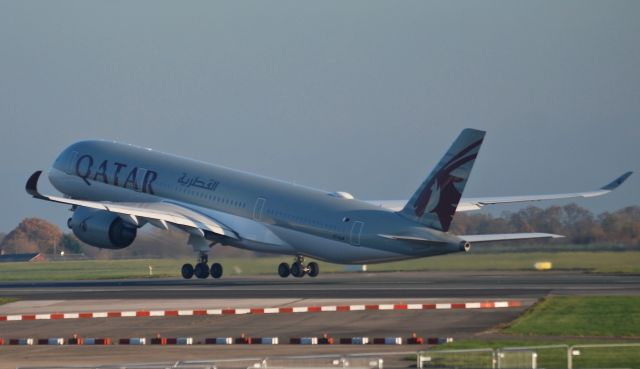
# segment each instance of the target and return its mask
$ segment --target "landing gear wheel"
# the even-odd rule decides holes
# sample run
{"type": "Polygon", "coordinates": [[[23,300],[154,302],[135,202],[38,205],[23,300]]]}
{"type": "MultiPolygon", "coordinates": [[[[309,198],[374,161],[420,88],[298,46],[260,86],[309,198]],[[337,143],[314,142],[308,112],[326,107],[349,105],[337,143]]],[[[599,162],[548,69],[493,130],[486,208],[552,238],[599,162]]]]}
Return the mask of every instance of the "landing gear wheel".
{"type": "Polygon", "coordinates": [[[284,262],[283,262],[279,264],[278,269],[278,274],[283,278],[285,278],[289,276],[291,272],[288,264],[284,262]]]}
{"type": "Polygon", "coordinates": [[[201,262],[201,263],[196,264],[194,271],[195,276],[200,279],[204,279],[208,277],[209,275],[209,268],[207,264],[201,262]]]}
{"type": "Polygon", "coordinates": [[[315,277],[319,274],[320,270],[319,269],[319,265],[315,262],[310,262],[307,266],[307,274],[311,277],[315,277]]]}
{"type": "Polygon", "coordinates": [[[300,278],[303,277],[305,273],[304,269],[301,263],[297,262],[295,262],[291,265],[290,272],[292,276],[300,278]]]}
{"type": "Polygon", "coordinates": [[[190,264],[187,263],[182,266],[181,273],[183,278],[186,279],[190,279],[193,277],[194,273],[194,267],[190,264]]]}
{"type": "Polygon", "coordinates": [[[220,278],[223,274],[223,268],[221,264],[217,263],[213,263],[211,266],[210,271],[211,277],[216,279],[220,278]]]}

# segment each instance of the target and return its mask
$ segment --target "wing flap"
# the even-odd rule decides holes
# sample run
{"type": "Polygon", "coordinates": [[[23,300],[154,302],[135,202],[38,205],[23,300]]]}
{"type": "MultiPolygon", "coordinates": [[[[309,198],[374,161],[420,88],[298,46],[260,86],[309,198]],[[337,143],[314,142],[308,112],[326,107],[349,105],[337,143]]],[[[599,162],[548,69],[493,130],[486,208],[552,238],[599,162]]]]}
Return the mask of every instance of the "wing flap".
{"type": "Polygon", "coordinates": [[[42,171],[36,171],[28,180],[26,186],[26,191],[34,197],[40,199],[65,204],[79,206],[107,211],[122,215],[124,220],[133,223],[139,223],[139,218],[154,220],[149,223],[156,224],[162,227],[168,222],[176,225],[191,228],[198,234],[205,234],[202,232],[209,231],[221,235],[233,238],[238,240],[238,235],[235,231],[209,216],[203,214],[175,203],[163,202],[151,202],[147,203],[125,202],[119,203],[95,201],[79,200],[53,196],[42,195],[37,189],[37,184],[42,171]]]}

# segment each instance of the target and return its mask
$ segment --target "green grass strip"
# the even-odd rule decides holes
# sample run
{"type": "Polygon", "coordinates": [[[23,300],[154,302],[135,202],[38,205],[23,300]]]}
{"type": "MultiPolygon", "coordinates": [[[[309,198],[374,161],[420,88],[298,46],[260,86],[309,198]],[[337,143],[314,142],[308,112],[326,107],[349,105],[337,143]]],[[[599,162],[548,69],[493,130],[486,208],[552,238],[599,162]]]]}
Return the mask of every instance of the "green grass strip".
{"type": "Polygon", "coordinates": [[[501,253],[474,253],[474,249],[479,249],[483,246],[472,247],[470,253],[459,253],[420,259],[416,259],[391,263],[370,265],[368,270],[377,271],[400,270],[432,270],[436,271],[467,270],[532,270],[535,263],[541,261],[550,261],[553,265],[553,270],[585,270],[604,273],[640,273],[640,252],[636,251],[612,252],[590,252],[586,251],[566,252],[523,252],[501,253]]]}
{"type": "MultiPolygon", "coordinates": [[[[496,349],[512,347],[530,347],[554,345],[565,345],[569,346],[585,344],[605,344],[626,343],[630,341],[621,341],[617,342],[609,340],[604,341],[591,339],[572,339],[568,340],[563,338],[528,339],[519,337],[512,339],[478,340],[480,339],[463,340],[444,345],[436,346],[429,350],[428,355],[432,357],[432,362],[438,362],[443,366],[467,365],[476,368],[492,368],[490,354],[484,353],[454,353],[440,354],[436,351],[449,350],[476,349],[492,348],[496,349]]],[[[573,356],[573,368],[633,368],[640,369],[640,349],[635,347],[578,348],[580,356],[573,356]]],[[[566,368],[567,362],[567,349],[563,347],[555,348],[531,349],[537,353],[537,363],[539,368],[566,368]]]]}
{"type": "Polygon", "coordinates": [[[598,336],[621,337],[640,337],[640,296],[591,296],[587,297],[551,297],[544,299],[521,317],[512,322],[505,332],[522,335],[567,336],[598,336]]]}
{"type": "MultiPolygon", "coordinates": [[[[640,273],[640,252],[635,251],[617,252],[545,252],[485,254],[476,254],[472,253],[463,253],[410,260],[399,262],[368,265],[368,271],[485,271],[533,270],[534,263],[541,261],[552,261],[554,270],[585,270],[597,272],[640,273]]],[[[147,259],[125,260],[97,260],[13,263],[4,263],[0,269],[0,281],[121,279],[130,278],[166,277],[179,278],[181,265],[186,262],[193,263],[195,258],[188,259],[147,259]],[[149,276],[149,266],[152,266],[153,274],[149,276]]],[[[290,262],[294,259],[288,256],[261,258],[232,258],[216,259],[214,252],[210,259],[223,264],[225,276],[240,275],[276,275],[277,265],[283,261],[290,262]]],[[[321,273],[339,272],[345,270],[345,266],[320,262],[321,273]]]]}
{"type": "Polygon", "coordinates": [[[17,301],[17,299],[16,298],[6,297],[0,297],[0,305],[2,305],[17,301]]]}

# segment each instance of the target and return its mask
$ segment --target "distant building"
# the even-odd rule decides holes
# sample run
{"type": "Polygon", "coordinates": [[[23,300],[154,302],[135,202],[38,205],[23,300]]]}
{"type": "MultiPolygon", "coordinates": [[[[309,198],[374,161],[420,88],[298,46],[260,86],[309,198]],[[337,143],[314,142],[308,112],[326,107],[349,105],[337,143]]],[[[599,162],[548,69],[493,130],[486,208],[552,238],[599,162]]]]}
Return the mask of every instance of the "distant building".
{"type": "Polygon", "coordinates": [[[0,263],[5,262],[30,262],[47,261],[46,257],[41,253],[20,253],[18,254],[4,254],[0,255],[0,263]]]}

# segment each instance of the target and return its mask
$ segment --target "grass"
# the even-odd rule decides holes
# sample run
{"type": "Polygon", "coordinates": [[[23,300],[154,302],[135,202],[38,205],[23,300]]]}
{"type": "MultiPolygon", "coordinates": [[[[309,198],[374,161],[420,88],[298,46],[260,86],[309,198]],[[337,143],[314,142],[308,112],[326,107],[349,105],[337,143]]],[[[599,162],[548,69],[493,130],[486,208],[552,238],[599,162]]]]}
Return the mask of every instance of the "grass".
{"type": "Polygon", "coordinates": [[[569,270],[586,270],[604,273],[640,273],[640,252],[636,251],[616,252],[535,252],[490,253],[476,254],[471,251],[470,253],[464,253],[452,254],[430,258],[409,260],[401,262],[375,265],[370,265],[370,270],[470,270],[532,270],[534,262],[543,261],[551,261],[554,269],[569,270]]]}
{"type": "MultiPolygon", "coordinates": [[[[0,280],[6,281],[29,280],[76,280],[141,278],[180,277],[180,269],[181,265],[188,262],[193,263],[193,259],[137,259],[133,260],[99,260],[65,261],[3,264],[0,270],[0,280]],[[149,266],[152,266],[152,275],[149,274],[149,266]]],[[[225,275],[244,275],[271,274],[275,275],[277,266],[282,261],[291,259],[287,258],[235,258],[215,259],[223,265],[225,275]]],[[[343,270],[340,265],[322,263],[321,271],[327,272],[343,270]]]]}
{"type": "Polygon", "coordinates": [[[571,336],[598,336],[621,337],[640,337],[640,296],[592,296],[588,297],[548,297],[537,304],[525,314],[514,321],[505,329],[505,333],[524,335],[535,335],[552,336],[556,335],[571,336]]]}
{"type": "MultiPolygon", "coordinates": [[[[538,354],[538,367],[551,368],[562,368],[567,366],[567,348],[576,345],[595,344],[630,343],[621,338],[632,338],[640,336],[640,296],[589,296],[585,297],[549,297],[536,304],[523,315],[512,322],[500,332],[509,334],[506,338],[489,340],[465,340],[435,347],[429,350],[433,362],[439,361],[448,365],[473,362],[475,367],[490,367],[490,354],[484,353],[436,353],[443,350],[482,349],[486,348],[501,349],[508,347],[525,347],[555,345],[566,345],[566,347],[532,349],[538,354]]],[[[633,347],[577,347],[581,355],[573,357],[574,368],[619,367],[640,368],[640,346],[633,347]]]]}
{"type": "MultiPolygon", "coordinates": [[[[437,353],[443,350],[481,349],[487,348],[502,349],[509,347],[530,347],[554,345],[565,345],[569,347],[573,345],[627,343],[623,341],[604,341],[577,339],[568,340],[564,339],[553,339],[535,340],[520,339],[492,340],[465,340],[444,345],[434,347],[428,351],[433,360],[446,360],[447,364],[460,364],[473,362],[473,368],[491,368],[490,361],[490,354],[485,353],[453,354],[437,353]]],[[[573,368],[640,368],[640,347],[635,347],[610,347],[596,348],[576,347],[580,352],[580,356],[573,356],[573,368]]],[[[567,362],[567,347],[558,347],[556,348],[543,348],[533,349],[537,354],[537,367],[542,368],[566,368],[567,362]]]]}
{"type": "Polygon", "coordinates": [[[16,298],[4,297],[0,297],[0,305],[1,305],[17,301],[17,299],[16,298]]]}
{"type": "MultiPolygon", "coordinates": [[[[640,251],[627,251],[625,252],[559,252],[545,253],[541,252],[519,253],[464,254],[462,253],[390,263],[369,265],[367,270],[374,271],[424,270],[443,271],[494,270],[532,270],[533,264],[538,261],[552,261],[554,269],[569,270],[585,270],[597,272],[640,273],[640,251]]],[[[35,280],[73,280],[145,278],[149,277],[149,264],[153,269],[153,277],[179,277],[181,265],[186,262],[193,262],[193,259],[138,259],[134,260],[97,260],[20,263],[5,263],[0,266],[0,281],[35,280]]],[[[268,274],[275,275],[277,266],[281,261],[292,261],[290,256],[261,258],[233,258],[217,259],[224,267],[226,275],[253,275],[268,274]]],[[[344,271],[344,266],[321,262],[319,267],[323,273],[344,271]]]]}

